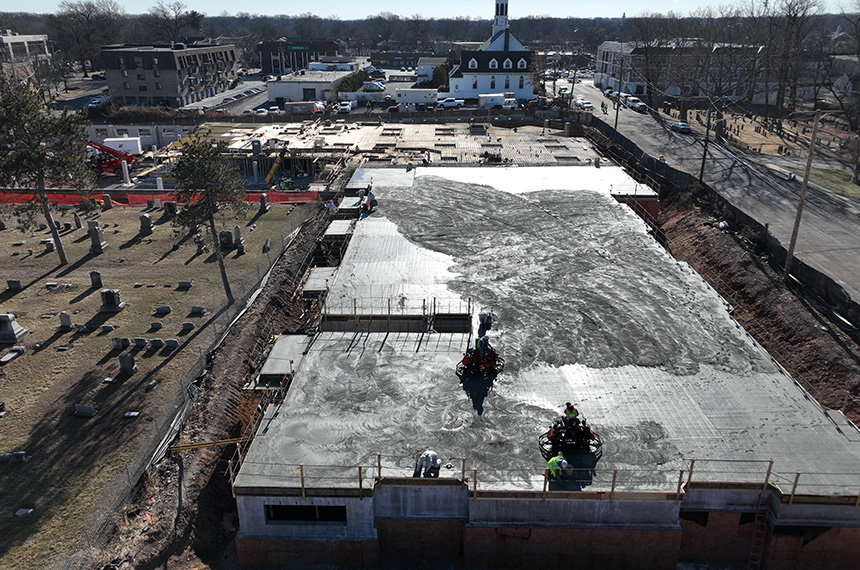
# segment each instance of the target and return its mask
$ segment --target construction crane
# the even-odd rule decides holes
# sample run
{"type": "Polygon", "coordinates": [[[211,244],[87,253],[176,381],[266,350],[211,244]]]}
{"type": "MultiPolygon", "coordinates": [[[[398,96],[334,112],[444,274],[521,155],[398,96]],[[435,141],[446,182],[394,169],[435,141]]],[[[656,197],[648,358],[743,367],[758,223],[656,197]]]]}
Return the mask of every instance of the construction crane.
{"type": "Polygon", "coordinates": [[[266,178],[266,182],[267,186],[270,191],[277,191],[279,188],[274,187],[272,183],[275,177],[277,171],[283,160],[285,156],[288,151],[288,146],[286,142],[283,147],[270,170],[266,178]]]}

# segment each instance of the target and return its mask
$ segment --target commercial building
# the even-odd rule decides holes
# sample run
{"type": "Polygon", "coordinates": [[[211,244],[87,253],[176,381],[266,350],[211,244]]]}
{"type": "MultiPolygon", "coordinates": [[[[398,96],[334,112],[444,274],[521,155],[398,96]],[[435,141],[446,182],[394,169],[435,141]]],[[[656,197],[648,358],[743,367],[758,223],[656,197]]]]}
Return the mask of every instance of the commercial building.
{"type": "Polygon", "coordinates": [[[440,57],[423,57],[418,60],[416,71],[417,80],[419,83],[432,81],[435,69],[445,64],[448,58],[440,57]]]}
{"type": "Polygon", "coordinates": [[[323,58],[341,55],[342,47],[340,43],[331,40],[317,41],[287,40],[282,38],[275,41],[258,42],[256,49],[258,53],[261,71],[265,75],[277,75],[288,74],[303,69],[307,69],[312,62],[320,62],[323,58]]]}
{"type": "Polygon", "coordinates": [[[512,92],[515,98],[530,100],[535,98],[532,74],[532,53],[510,34],[508,18],[508,0],[497,0],[492,35],[477,51],[462,50],[460,62],[449,74],[449,90],[452,96],[475,99],[482,93],[512,92]]]}
{"type": "Polygon", "coordinates": [[[229,89],[237,77],[236,52],[233,45],[188,45],[178,43],[169,45],[111,45],[102,47],[100,61],[103,66],[114,105],[164,106],[178,108],[221,93],[229,89]]]}
{"type": "Polygon", "coordinates": [[[8,30],[0,31],[0,67],[8,74],[23,78],[29,76],[40,63],[48,63],[51,58],[47,35],[21,35],[8,30]]]}
{"type": "Polygon", "coordinates": [[[270,102],[311,101],[327,101],[332,97],[339,84],[349,77],[359,72],[359,63],[344,57],[328,57],[319,62],[310,63],[307,70],[296,71],[291,74],[278,76],[274,79],[267,82],[268,98],[270,102]]]}
{"type": "MultiPolygon", "coordinates": [[[[468,567],[568,568],[574,556],[577,568],[677,568],[679,563],[776,568],[847,568],[860,556],[860,431],[838,411],[824,409],[731,318],[730,308],[697,274],[658,245],[636,214],[613,198],[613,188],[632,183],[619,167],[583,167],[429,168],[358,171],[346,192],[372,187],[380,206],[367,217],[332,228],[325,238],[347,242],[339,267],[324,267],[325,285],[307,285],[313,295],[324,295],[315,334],[284,337],[275,354],[290,380],[284,395],[268,408],[233,483],[240,520],[237,549],[243,565],[319,563],[322,550],[327,564],[375,566],[413,558],[468,567]],[[568,401],[574,402],[603,441],[600,450],[565,454],[573,473],[560,481],[547,480],[547,459],[538,442],[568,401]],[[501,374],[487,377],[458,377],[455,367],[481,330],[478,312],[491,313],[490,341],[506,361],[501,374]],[[438,477],[414,477],[415,459],[429,448],[442,460],[438,477]]],[[[345,213],[356,199],[346,197],[340,208],[345,213]]],[[[444,143],[466,145],[470,140],[447,139],[444,143]]]]}

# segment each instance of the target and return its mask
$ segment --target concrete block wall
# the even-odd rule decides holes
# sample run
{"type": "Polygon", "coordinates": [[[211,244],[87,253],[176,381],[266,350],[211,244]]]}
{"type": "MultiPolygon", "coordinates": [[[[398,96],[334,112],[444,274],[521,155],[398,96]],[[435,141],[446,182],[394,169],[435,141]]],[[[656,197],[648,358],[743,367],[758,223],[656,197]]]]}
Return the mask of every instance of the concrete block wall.
{"type": "Polygon", "coordinates": [[[376,540],[375,516],[372,499],[368,498],[360,500],[356,497],[316,497],[305,499],[298,497],[260,496],[238,495],[236,499],[239,518],[241,525],[239,537],[252,538],[282,537],[293,540],[298,539],[353,541],[376,540]],[[346,525],[328,525],[276,522],[266,521],[265,505],[325,505],[346,507],[346,525]]]}

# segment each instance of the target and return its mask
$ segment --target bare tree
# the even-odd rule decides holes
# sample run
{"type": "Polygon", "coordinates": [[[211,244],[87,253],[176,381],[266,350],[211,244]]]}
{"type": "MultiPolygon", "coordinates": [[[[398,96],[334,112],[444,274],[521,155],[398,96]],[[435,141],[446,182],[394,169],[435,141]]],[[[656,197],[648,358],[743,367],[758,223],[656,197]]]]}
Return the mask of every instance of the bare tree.
{"type": "Polygon", "coordinates": [[[189,11],[184,3],[178,1],[167,3],[160,1],[149,10],[148,14],[142,17],[142,24],[150,30],[150,35],[154,41],[165,43],[176,42],[184,38],[189,32],[198,31],[202,28],[204,15],[193,10],[189,11]]]}
{"type": "Polygon", "coordinates": [[[91,60],[94,69],[98,68],[98,59],[101,45],[113,43],[119,40],[125,18],[125,12],[115,0],[86,0],[71,2],[63,0],[59,5],[59,10],[55,16],[50,16],[48,22],[51,33],[59,47],[65,50],[79,60],[84,70],[84,76],[87,76],[86,62],[91,60]]]}

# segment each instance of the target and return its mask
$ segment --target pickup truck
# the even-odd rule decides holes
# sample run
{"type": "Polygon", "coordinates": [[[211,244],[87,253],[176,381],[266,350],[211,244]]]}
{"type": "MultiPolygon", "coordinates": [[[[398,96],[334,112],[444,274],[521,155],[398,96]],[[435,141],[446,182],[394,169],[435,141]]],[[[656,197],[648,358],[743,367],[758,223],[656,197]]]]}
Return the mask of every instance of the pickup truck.
{"type": "Polygon", "coordinates": [[[465,105],[465,101],[462,99],[450,98],[446,98],[438,101],[437,100],[436,109],[447,108],[461,108],[465,105]]]}

